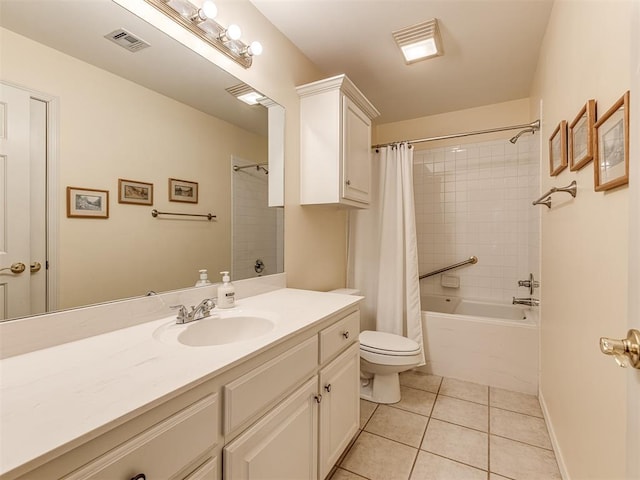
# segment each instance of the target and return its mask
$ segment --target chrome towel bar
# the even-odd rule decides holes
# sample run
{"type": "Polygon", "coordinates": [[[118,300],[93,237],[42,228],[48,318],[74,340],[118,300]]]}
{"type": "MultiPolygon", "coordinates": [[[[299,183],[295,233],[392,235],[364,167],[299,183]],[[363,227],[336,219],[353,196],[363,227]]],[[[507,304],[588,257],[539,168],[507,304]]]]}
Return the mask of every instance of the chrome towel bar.
{"type": "Polygon", "coordinates": [[[217,218],[216,215],[210,214],[212,213],[204,214],[197,214],[181,213],[161,212],[155,209],[151,210],[151,215],[155,218],[161,215],[187,216],[192,217],[205,217],[210,221],[217,218]]]}
{"type": "Polygon", "coordinates": [[[478,262],[478,258],[475,256],[471,256],[470,258],[464,261],[459,262],[446,267],[442,268],[436,270],[420,276],[419,277],[420,280],[428,277],[436,275],[443,272],[458,268],[465,265],[470,264],[475,264],[478,262]]]}
{"type": "Polygon", "coordinates": [[[574,179],[567,187],[553,187],[540,197],[536,200],[531,203],[534,205],[538,205],[540,204],[545,205],[550,209],[552,201],[551,198],[551,194],[559,192],[565,192],[571,194],[575,199],[577,192],[577,183],[574,179]]]}

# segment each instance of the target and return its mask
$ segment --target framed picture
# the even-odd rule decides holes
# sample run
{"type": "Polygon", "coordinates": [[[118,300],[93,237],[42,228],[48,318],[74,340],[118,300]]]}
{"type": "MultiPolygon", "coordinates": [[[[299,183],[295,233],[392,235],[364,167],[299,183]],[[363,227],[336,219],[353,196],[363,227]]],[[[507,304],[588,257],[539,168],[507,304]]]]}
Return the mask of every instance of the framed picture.
{"type": "Polygon", "coordinates": [[[189,181],[170,178],[169,181],[169,200],[175,202],[181,202],[198,203],[198,183],[189,181]]]}
{"type": "Polygon", "coordinates": [[[67,187],[67,217],[90,218],[94,218],[105,219],[109,217],[109,192],[105,190],[90,189],[75,187],[67,187]]]}
{"type": "Polygon", "coordinates": [[[590,99],[581,109],[569,126],[568,133],[568,149],[570,170],[575,171],[579,170],[589,163],[593,158],[593,154],[594,134],[593,136],[596,112],[596,100],[590,99]]]}
{"type": "Polygon", "coordinates": [[[567,122],[563,119],[558,125],[552,134],[549,140],[549,150],[550,172],[550,176],[556,176],[567,167],[567,122]]]}
{"type": "Polygon", "coordinates": [[[124,179],[118,179],[118,202],[125,204],[148,205],[153,205],[153,184],[124,179]]]}
{"type": "Polygon", "coordinates": [[[595,145],[594,154],[595,160],[594,167],[595,191],[604,191],[629,183],[629,108],[630,94],[628,90],[595,124],[595,145]]]}

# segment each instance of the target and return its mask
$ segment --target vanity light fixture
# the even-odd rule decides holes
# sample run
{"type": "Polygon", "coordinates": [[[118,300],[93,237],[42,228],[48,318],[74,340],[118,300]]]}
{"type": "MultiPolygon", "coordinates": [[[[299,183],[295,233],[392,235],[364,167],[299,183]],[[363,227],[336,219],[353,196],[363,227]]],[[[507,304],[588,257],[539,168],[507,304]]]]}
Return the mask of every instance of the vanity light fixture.
{"type": "Polygon", "coordinates": [[[218,12],[216,5],[212,0],[204,0],[199,8],[188,0],[144,0],[151,5],[204,41],[246,68],[250,68],[254,56],[260,55],[263,50],[262,46],[259,42],[255,41],[248,45],[240,40],[242,33],[238,25],[232,24],[225,28],[214,20],[218,12]]]}
{"type": "Polygon", "coordinates": [[[392,32],[395,41],[401,50],[405,59],[406,64],[411,64],[423,60],[443,55],[442,42],[439,31],[438,22],[436,18],[392,32]]]}
{"type": "Polygon", "coordinates": [[[228,88],[225,90],[239,100],[249,105],[255,105],[260,103],[265,96],[258,92],[248,85],[244,83],[239,84],[228,88]]]}

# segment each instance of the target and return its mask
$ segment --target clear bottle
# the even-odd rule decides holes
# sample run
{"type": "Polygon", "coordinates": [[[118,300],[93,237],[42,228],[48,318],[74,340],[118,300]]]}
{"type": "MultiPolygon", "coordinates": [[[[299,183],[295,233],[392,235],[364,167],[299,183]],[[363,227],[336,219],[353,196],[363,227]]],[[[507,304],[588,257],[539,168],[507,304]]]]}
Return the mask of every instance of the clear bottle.
{"type": "Polygon", "coordinates": [[[223,283],[219,286],[217,291],[218,293],[217,306],[220,308],[231,308],[235,306],[235,289],[233,285],[230,281],[229,272],[225,271],[219,273],[223,275],[222,279],[223,283]]]}
{"type": "Polygon", "coordinates": [[[206,269],[201,269],[203,270],[199,270],[199,272],[200,276],[198,281],[196,282],[195,287],[197,287],[206,286],[211,284],[210,280],[208,278],[208,274],[206,269]]]}

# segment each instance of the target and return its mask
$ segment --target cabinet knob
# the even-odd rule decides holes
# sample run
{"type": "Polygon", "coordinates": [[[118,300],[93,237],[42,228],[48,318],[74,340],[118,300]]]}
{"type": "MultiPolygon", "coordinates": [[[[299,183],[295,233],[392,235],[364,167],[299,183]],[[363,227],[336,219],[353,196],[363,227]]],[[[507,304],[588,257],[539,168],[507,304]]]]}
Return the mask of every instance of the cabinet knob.
{"type": "Polygon", "coordinates": [[[349,331],[344,331],[342,334],[342,336],[346,339],[348,339],[350,335],[349,331]]]}
{"type": "Polygon", "coordinates": [[[131,480],[146,480],[146,475],[142,473],[139,474],[131,478],[131,480]]]}
{"type": "Polygon", "coordinates": [[[322,399],[322,395],[320,394],[316,395],[314,397],[315,400],[318,404],[321,403],[322,399]]]}
{"type": "Polygon", "coordinates": [[[324,388],[328,393],[331,392],[331,384],[328,384],[324,386],[324,388]]]}
{"type": "Polygon", "coordinates": [[[345,182],[347,186],[351,185],[351,184],[350,180],[346,180],[346,182],[345,182]]]}

